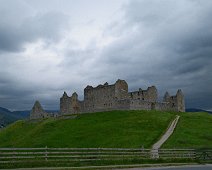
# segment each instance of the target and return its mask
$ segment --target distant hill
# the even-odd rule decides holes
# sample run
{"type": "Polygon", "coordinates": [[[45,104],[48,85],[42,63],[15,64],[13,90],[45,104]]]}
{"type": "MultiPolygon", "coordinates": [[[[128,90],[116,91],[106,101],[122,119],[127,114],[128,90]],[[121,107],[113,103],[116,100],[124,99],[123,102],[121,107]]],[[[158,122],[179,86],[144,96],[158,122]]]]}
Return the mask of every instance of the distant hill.
{"type": "Polygon", "coordinates": [[[5,108],[0,107],[0,126],[3,127],[9,124],[21,119],[26,119],[24,118],[28,117],[29,113],[29,111],[18,111],[12,112],[9,110],[5,108]]]}
{"type": "MultiPolygon", "coordinates": [[[[5,108],[1,107],[0,108],[0,128],[7,126],[7,125],[12,123],[18,120],[20,120],[28,118],[30,113],[30,110],[16,111],[11,111],[5,108]]],[[[56,110],[46,110],[46,112],[53,113],[59,112],[56,110]]]]}
{"type": "Polygon", "coordinates": [[[212,111],[203,110],[203,109],[192,108],[188,108],[187,110],[186,108],[186,112],[207,112],[212,114],[212,111]]]}
{"type": "Polygon", "coordinates": [[[23,118],[28,117],[29,117],[30,111],[28,110],[25,110],[21,111],[13,111],[12,113],[16,115],[21,115],[21,117],[25,117],[23,118]]]}

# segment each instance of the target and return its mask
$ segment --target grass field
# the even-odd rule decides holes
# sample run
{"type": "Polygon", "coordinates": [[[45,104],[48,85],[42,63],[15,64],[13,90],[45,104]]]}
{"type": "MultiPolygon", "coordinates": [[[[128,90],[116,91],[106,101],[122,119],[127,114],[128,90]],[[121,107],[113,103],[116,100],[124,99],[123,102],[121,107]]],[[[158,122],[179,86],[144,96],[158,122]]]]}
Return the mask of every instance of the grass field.
{"type": "Polygon", "coordinates": [[[177,126],[173,134],[169,139],[162,147],[165,148],[212,148],[212,114],[205,113],[201,112],[196,112],[198,113],[179,113],[180,117],[181,116],[177,126]]]}
{"type": "Polygon", "coordinates": [[[0,132],[0,147],[46,147],[44,146],[53,147],[83,147],[87,148],[92,147],[100,147],[133,148],[137,148],[141,147],[150,148],[153,143],[157,141],[167,128],[170,122],[176,115],[172,113],[155,111],[112,111],[110,112],[94,113],[81,115],[74,119],[47,119],[39,122],[19,121],[11,125],[7,128],[0,132]]]}

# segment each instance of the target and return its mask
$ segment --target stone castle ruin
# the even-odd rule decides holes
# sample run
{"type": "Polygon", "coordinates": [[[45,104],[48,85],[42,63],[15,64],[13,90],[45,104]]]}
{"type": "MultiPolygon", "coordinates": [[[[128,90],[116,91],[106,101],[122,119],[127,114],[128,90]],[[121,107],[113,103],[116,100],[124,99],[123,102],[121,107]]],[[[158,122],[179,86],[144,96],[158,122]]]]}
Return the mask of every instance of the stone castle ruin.
{"type": "MultiPolygon", "coordinates": [[[[138,91],[128,92],[128,85],[126,81],[118,79],[115,84],[109,85],[107,82],[103,85],[98,85],[97,87],[87,86],[84,90],[84,100],[80,101],[76,92],[75,92],[69,97],[65,91],[63,95],[60,99],[60,111],[59,115],[74,114],[85,113],[106,111],[117,110],[155,110],[168,111],[185,112],[184,96],[181,90],[178,90],[176,96],[170,96],[168,92],[165,93],[164,97],[162,102],[158,101],[158,95],[156,87],[154,86],[149,87],[145,90],[139,89],[138,91]]],[[[34,114],[40,115],[37,113],[33,112],[33,116],[34,114]]],[[[41,115],[45,117],[45,114],[40,114],[41,115]]],[[[36,117],[36,115],[31,117],[36,117]]]]}

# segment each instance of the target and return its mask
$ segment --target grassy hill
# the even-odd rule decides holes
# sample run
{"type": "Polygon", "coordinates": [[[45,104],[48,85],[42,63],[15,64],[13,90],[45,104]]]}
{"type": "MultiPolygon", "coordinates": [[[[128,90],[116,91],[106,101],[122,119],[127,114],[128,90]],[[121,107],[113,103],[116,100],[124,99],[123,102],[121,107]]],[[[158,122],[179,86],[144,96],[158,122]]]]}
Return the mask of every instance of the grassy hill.
{"type": "Polygon", "coordinates": [[[208,113],[201,112],[198,112],[194,113],[179,113],[181,117],[175,130],[174,133],[169,139],[163,146],[163,148],[212,148],[212,115],[208,113]]]}
{"type": "Polygon", "coordinates": [[[137,148],[143,146],[146,148],[150,147],[161,135],[166,129],[172,119],[174,119],[174,114],[166,112],[152,111],[112,111],[108,112],[94,113],[81,115],[74,119],[47,119],[39,122],[19,121],[11,125],[0,132],[0,147],[46,147],[44,146],[53,147],[122,147],[137,148]]]}
{"type": "Polygon", "coordinates": [[[113,111],[109,112],[93,113],[80,115],[74,119],[46,119],[38,122],[28,121],[18,121],[15,123],[0,131],[0,147],[63,147],[107,147],[138,148],[143,146],[146,148],[150,148],[160,137],[165,131],[171,120],[173,120],[176,114],[180,114],[181,117],[174,133],[169,140],[165,143],[163,147],[168,148],[187,148],[212,147],[212,115],[205,113],[175,113],[155,111],[113,111]]]}

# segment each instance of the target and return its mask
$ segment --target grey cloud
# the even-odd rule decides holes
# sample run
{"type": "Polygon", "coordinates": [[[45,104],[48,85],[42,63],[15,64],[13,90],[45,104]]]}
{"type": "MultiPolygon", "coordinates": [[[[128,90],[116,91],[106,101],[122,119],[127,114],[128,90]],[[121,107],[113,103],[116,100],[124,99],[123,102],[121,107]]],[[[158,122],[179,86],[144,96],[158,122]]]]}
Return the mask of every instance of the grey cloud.
{"type": "Polygon", "coordinates": [[[22,3],[15,1],[9,3],[4,2],[0,2],[0,6],[3,5],[0,9],[0,13],[4,15],[0,17],[5,17],[7,18],[2,18],[0,26],[0,51],[4,51],[13,52],[20,51],[24,49],[24,44],[33,42],[39,39],[43,39],[50,42],[59,40],[60,37],[63,31],[69,28],[69,18],[64,14],[59,12],[51,11],[44,13],[33,13],[25,8],[30,8],[22,3]],[[8,4],[13,5],[17,5],[17,9],[10,8],[8,4]],[[5,5],[9,9],[5,11],[5,5]],[[13,10],[18,11],[19,13],[11,11],[13,10]]]}
{"type": "Polygon", "coordinates": [[[146,85],[155,84],[159,87],[159,92],[164,93],[166,89],[174,93],[178,88],[182,88],[186,96],[187,107],[203,107],[207,109],[211,108],[211,96],[212,88],[208,84],[212,84],[212,80],[207,78],[212,71],[211,63],[212,64],[211,54],[212,41],[211,22],[208,20],[212,13],[211,1],[192,1],[186,0],[184,1],[129,1],[129,4],[125,6],[125,17],[122,26],[116,24],[111,33],[119,36],[121,43],[117,42],[111,45],[113,46],[106,51],[103,61],[107,63],[110,68],[108,74],[116,73],[116,75],[123,75],[124,78],[129,80],[133,87],[138,87],[143,85],[139,83],[142,83],[146,85]],[[118,30],[118,34],[114,33],[113,30],[118,30]],[[130,35],[126,38],[126,32],[130,35]],[[119,29],[124,27],[123,31],[119,29]]]}
{"type": "Polygon", "coordinates": [[[17,82],[15,81],[5,81],[2,79],[0,79],[1,84],[0,85],[0,100],[1,106],[15,110],[17,110],[30,109],[35,100],[40,100],[47,109],[58,109],[59,107],[59,102],[60,94],[62,94],[63,90],[57,89],[47,88],[40,86],[21,86],[21,88],[19,84],[17,87],[17,82]]]}
{"type": "MultiPolygon", "coordinates": [[[[113,84],[117,78],[126,79],[129,84],[129,90],[135,90],[140,87],[144,89],[152,85],[156,85],[159,91],[161,98],[167,89],[173,96],[179,87],[185,92],[187,107],[197,107],[207,109],[212,109],[211,101],[212,91],[212,66],[212,34],[210,18],[212,15],[212,1],[208,0],[203,1],[199,0],[163,1],[165,0],[132,0],[122,7],[123,17],[119,20],[110,22],[103,32],[103,37],[110,36],[116,38],[113,42],[103,48],[99,48],[95,41],[91,43],[91,46],[84,48],[76,48],[76,44],[66,43],[58,54],[62,56],[61,62],[51,69],[59,71],[59,76],[54,83],[39,82],[40,77],[48,79],[48,74],[37,76],[38,82],[35,84],[28,82],[26,86],[18,80],[13,77],[10,72],[1,72],[0,80],[1,94],[0,98],[6,99],[2,103],[10,108],[29,108],[32,104],[34,99],[39,99],[45,108],[49,108],[58,109],[59,98],[65,89],[69,94],[77,91],[81,99],[83,98],[83,89],[87,84],[95,86],[106,81],[113,84]],[[19,105],[13,106],[13,103],[19,103],[19,105]]],[[[36,41],[38,39],[43,39],[47,42],[57,42],[63,37],[59,34],[69,27],[65,24],[68,19],[63,13],[47,12],[49,13],[38,14],[22,15],[20,23],[11,24],[11,22],[6,22],[0,25],[0,50],[6,55],[6,51],[11,51],[16,52],[23,49],[23,43],[36,41]]],[[[48,72],[50,68],[48,67],[37,73],[48,72]]],[[[10,62],[5,61],[6,65],[11,65],[10,62]]],[[[50,82],[54,82],[54,77],[50,82]]],[[[54,74],[51,70],[49,73],[54,74]]]]}
{"type": "MultiPolygon", "coordinates": [[[[24,45],[27,43],[33,43],[41,39],[45,42],[46,48],[48,48],[48,44],[54,43],[60,40],[61,37],[68,28],[69,30],[69,18],[64,14],[60,12],[50,11],[43,13],[33,11],[32,9],[20,0],[14,1],[0,1],[0,12],[1,16],[0,27],[0,58],[1,62],[0,75],[0,98],[1,106],[13,109],[29,109],[34,101],[38,99],[46,103],[54,98],[55,99],[52,104],[49,108],[58,109],[58,101],[55,100],[58,96],[54,93],[58,90],[62,93],[59,89],[53,89],[49,86],[47,90],[48,83],[44,83],[43,85],[39,84],[39,79],[38,83],[34,84],[23,77],[27,69],[23,68],[26,66],[27,60],[22,57],[23,53],[21,53],[24,49],[24,45]],[[17,56],[17,52],[19,53],[17,56]],[[49,94],[45,93],[48,92],[49,94]]],[[[45,71],[46,72],[49,68],[44,69],[46,70],[38,71],[39,75],[40,74],[45,71]]],[[[37,75],[34,79],[41,76],[37,75]]]]}
{"type": "Polygon", "coordinates": [[[68,28],[69,18],[64,14],[57,12],[52,11],[47,13],[37,15],[26,19],[21,26],[20,30],[28,37],[31,37],[31,39],[37,39],[42,38],[50,40],[58,40],[58,37],[59,39],[61,35],[60,33],[68,28]]]}

